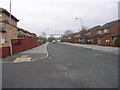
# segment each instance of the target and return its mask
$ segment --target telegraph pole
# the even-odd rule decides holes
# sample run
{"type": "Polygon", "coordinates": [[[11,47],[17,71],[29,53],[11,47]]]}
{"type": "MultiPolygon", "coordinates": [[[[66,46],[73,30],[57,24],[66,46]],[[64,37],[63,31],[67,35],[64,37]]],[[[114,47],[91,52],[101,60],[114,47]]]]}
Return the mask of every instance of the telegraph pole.
{"type": "Polygon", "coordinates": [[[11,24],[11,0],[10,1],[10,22],[9,20],[10,26],[10,55],[12,55],[12,37],[11,24]]]}

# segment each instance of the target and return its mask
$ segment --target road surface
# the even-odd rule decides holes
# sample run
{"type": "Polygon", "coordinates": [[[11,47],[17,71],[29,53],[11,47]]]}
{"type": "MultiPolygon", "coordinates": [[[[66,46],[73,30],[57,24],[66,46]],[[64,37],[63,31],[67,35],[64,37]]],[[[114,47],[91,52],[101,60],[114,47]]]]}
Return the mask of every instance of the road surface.
{"type": "Polygon", "coordinates": [[[77,47],[72,46],[59,43],[54,44],[50,43],[48,46],[49,56],[48,58],[45,58],[41,60],[33,61],[35,62],[18,63],[14,64],[10,63],[3,64],[3,88],[117,88],[118,86],[118,57],[116,54],[112,54],[83,48],[77,47]]]}

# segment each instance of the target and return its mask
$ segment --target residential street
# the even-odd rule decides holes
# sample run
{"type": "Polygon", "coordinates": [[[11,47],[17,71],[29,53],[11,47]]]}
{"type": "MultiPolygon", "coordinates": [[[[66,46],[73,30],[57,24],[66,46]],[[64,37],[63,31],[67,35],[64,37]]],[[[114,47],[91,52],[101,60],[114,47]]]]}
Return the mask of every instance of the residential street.
{"type": "MultiPolygon", "coordinates": [[[[54,43],[49,43],[48,46],[49,57],[43,59],[39,59],[35,61],[22,63],[3,63],[3,88],[117,88],[118,86],[118,55],[116,54],[109,53],[98,51],[93,50],[85,48],[73,46],[66,44],[59,43],[53,44],[54,43]]],[[[39,55],[40,54],[37,54],[37,59],[39,55]]],[[[35,50],[39,51],[38,49],[35,50]]]]}

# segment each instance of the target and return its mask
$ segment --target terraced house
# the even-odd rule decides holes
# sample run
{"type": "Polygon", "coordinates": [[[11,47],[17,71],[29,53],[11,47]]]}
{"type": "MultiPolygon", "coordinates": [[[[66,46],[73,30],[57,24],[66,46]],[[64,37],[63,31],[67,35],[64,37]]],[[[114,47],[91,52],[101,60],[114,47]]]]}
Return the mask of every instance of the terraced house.
{"type": "Polygon", "coordinates": [[[10,36],[11,38],[12,39],[17,39],[17,23],[19,20],[12,15],[11,16],[11,29],[10,26],[10,20],[9,16],[10,18],[10,13],[6,10],[2,8],[0,8],[0,29],[1,33],[0,31],[2,38],[0,40],[0,47],[9,47],[10,45],[10,36]],[[12,34],[10,35],[10,30],[12,34]]]}
{"type": "Polygon", "coordinates": [[[98,44],[101,45],[114,45],[114,42],[115,38],[120,37],[120,29],[119,28],[120,24],[120,20],[115,20],[117,21],[114,21],[107,23],[101,27],[97,29],[97,33],[99,34],[98,39],[98,44]]]}
{"type": "Polygon", "coordinates": [[[34,33],[31,33],[28,31],[21,28],[18,28],[17,31],[17,38],[19,39],[28,38],[26,39],[32,38],[36,39],[37,37],[38,36],[34,33]]]}
{"type": "Polygon", "coordinates": [[[97,44],[98,40],[98,38],[97,29],[101,27],[100,25],[96,26],[95,26],[87,31],[86,38],[86,42],[94,44],[97,44]]]}

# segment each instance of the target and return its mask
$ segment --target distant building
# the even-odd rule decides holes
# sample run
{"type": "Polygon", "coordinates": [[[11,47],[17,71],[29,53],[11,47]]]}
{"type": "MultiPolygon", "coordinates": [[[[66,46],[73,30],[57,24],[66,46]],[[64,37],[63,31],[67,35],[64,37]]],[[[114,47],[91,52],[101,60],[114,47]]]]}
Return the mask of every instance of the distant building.
{"type": "Polygon", "coordinates": [[[29,39],[29,38],[36,39],[37,37],[38,36],[34,33],[31,33],[28,31],[21,28],[18,28],[17,31],[17,38],[20,39],[26,38],[29,39]]]}

